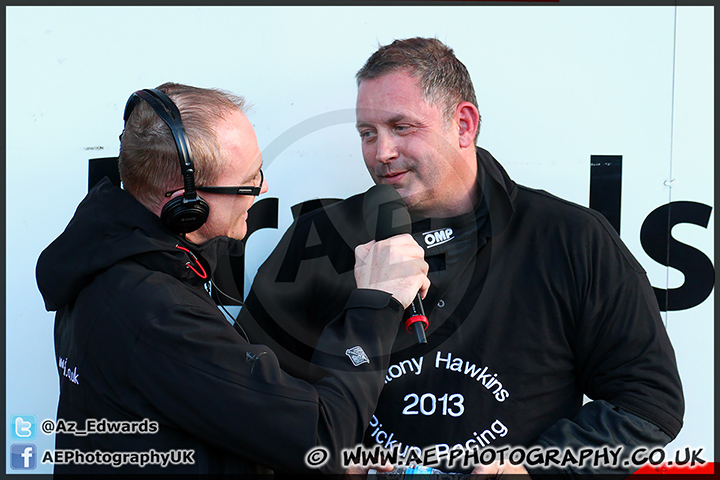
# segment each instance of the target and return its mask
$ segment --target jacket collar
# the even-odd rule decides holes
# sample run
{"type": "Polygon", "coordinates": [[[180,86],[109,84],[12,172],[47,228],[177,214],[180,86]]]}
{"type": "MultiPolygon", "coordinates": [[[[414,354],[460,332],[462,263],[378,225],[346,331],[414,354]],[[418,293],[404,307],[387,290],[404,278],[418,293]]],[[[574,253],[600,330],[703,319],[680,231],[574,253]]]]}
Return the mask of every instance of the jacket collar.
{"type": "Polygon", "coordinates": [[[489,215],[486,236],[493,237],[501,233],[507,226],[514,212],[514,202],[517,192],[517,185],[510,178],[498,161],[487,151],[476,146],[476,156],[478,163],[478,173],[477,180],[481,195],[489,215]]]}

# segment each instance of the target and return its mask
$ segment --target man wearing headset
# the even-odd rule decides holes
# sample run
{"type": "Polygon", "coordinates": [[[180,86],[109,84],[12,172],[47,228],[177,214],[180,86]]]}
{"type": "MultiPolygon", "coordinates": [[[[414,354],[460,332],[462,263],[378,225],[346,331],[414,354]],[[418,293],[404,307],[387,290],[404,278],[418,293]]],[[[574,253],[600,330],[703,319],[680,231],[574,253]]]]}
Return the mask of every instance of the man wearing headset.
{"type": "Polygon", "coordinates": [[[103,180],[88,193],[64,232],[42,252],[37,265],[37,281],[47,309],[56,312],[55,345],[61,381],[56,434],[55,473],[251,473],[279,469],[283,471],[336,471],[340,449],[358,444],[382,388],[391,347],[403,311],[419,291],[423,296],[429,285],[422,249],[407,235],[359,246],[356,252],[356,288],[342,312],[329,322],[320,339],[320,349],[313,359],[323,378],[313,384],[292,377],[280,369],[275,355],[265,346],[252,344],[226,320],[204,287],[212,279],[218,257],[231,248],[239,248],[246,233],[247,212],[255,197],[269,188],[261,170],[262,160],[253,128],[243,112],[243,99],[223,91],[169,83],[133,93],[126,107],[119,162],[123,190],[103,180]]]}

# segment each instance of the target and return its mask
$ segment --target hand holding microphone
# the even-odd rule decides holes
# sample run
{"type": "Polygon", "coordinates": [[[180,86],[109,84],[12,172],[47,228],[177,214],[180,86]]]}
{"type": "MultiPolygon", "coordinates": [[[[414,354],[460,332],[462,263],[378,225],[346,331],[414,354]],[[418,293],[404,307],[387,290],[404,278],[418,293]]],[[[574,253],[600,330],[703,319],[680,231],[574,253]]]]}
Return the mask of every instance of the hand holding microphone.
{"type": "Polygon", "coordinates": [[[428,327],[428,321],[424,313],[421,300],[426,294],[430,284],[427,277],[428,266],[424,259],[424,251],[409,234],[412,228],[410,215],[403,200],[393,187],[381,184],[373,186],[365,195],[363,208],[366,227],[376,240],[357,247],[355,274],[358,288],[375,288],[389,292],[406,307],[405,324],[408,331],[415,334],[419,343],[427,343],[424,330],[428,327]],[[361,287],[360,285],[376,285],[373,287],[361,287]]]}
{"type": "Polygon", "coordinates": [[[384,291],[391,294],[407,309],[418,294],[424,298],[430,283],[427,277],[428,265],[423,259],[424,251],[409,234],[403,234],[379,241],[372,241],[355,248],[355,277],[358,288],[368,288],[384,291]]]}

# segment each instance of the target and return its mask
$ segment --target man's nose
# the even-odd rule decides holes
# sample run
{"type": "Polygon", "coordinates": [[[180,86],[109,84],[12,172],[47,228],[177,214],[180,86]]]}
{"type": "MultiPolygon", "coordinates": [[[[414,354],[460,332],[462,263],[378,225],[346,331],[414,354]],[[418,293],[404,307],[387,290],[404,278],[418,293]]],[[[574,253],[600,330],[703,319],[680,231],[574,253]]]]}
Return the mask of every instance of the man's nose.
{"type": "Polygon", "coordinates": [[[377,142],[376,160],[381,163],[388,163],[398,157],[398,150],[397,145],[392,136],[392,135],[385,133],[378,133],[377,142]]]}

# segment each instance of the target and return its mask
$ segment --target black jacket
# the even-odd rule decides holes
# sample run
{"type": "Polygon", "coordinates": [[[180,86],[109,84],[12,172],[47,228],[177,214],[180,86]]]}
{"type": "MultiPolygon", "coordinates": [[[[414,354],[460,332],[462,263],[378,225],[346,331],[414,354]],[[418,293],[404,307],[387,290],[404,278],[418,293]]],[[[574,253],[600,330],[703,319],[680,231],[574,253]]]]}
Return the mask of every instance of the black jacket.
{"type": "MultiPolygon", "coordinates": [[[[663,445],[676,436],[682,424],[683,398],[674,353],[659,314],[657,302],[644,271],[601,214],[543,192],[515,184],[489,152],[478,148],[478,186],[483,198],[474,212],[456,218],[413,218],[413,236],[424,249],[432,284],[423,304],[430,321],[427,345],[417,345],[413,337],[400,328],[378,407],[366,433],[365,443],[407,452],[409,446],[425,447],[435,445],[440,452],[458,445],[464,448],[537,445],[567,448],[609,445],[663,445]],[[583,393],[595,401],[583,406],[583,393]]],[[[339,311],[352,289],[352,248],[371,239],[367,229],[357,225],[363,220],[363,194],[300,215],[258,272],[240,318],[252,338],[271,344],[281,362],[299,375],[312,378],[309,362],[324,319],[339,311]]]]}
{"type": "Polygon", "coordinates": [[[319,339],[319,350],[314,359],[321,379],[313,384],[291,377],[280,369],[275,355],[266,346],[249,344],[229,323],[204,288],[203,269],[210,279],[219,255],[240,243],[222,236],[198,247],[165,230],[158,218],[126,192],[103,181],[89,192],[64,232],[41,254],[37,266],[37,282],[48,310],[56,311],[55,344],[60,380],[58,421],[77,422],[77,430],[86,430],[86,421],[127,422],[125,428],[137,428],[144,421],[146,430],[122,434],[56,434],[56,448],[86,453],[169,452],[192,464],[158,466],[55,464],[55,473],[91,472],[234,473],[266,472],[268,468],[292,472],[318,472],[305,463],[305,454],[316,446],[325,447],[332,459],[318,471],[338,471],[338,451],[359,443],[380,392],[402,306],[388,294],[372,290],[356,290],[319,339]],[[359,346],[369,359],[355,367],[347,350],[359,346]],[[156,432],[147,432],[148,422],[157,422],[156,432]],[[193,256],[179,247],[194,251],[193,256]]]}

